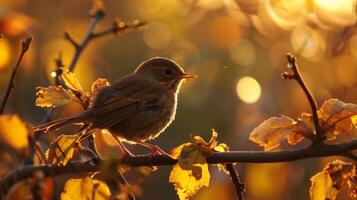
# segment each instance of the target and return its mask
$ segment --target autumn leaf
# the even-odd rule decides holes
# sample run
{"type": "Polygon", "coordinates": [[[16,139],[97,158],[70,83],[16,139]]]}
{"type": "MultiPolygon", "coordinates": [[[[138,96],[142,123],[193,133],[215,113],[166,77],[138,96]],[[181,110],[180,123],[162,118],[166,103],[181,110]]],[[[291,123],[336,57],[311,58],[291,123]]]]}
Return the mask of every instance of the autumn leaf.
{"type": "Polygon", "coordinates": [[[318,173],[311,178],[312,184],[310,188],[310,194],[311,200],[322,200],[329,199],[334,200],[338,192],[345,188],[350,188],[350,196],[353,196],[355,191],[353,182],[356,176],[356,170],[354,164],[338,160],[337,160],[328,164],[323,170],[323,171],[318,173]]]}
{"type": "Polygon", "coordinates": [[[249,139],[263,147],[265,151],[269,151],[279,146],[281,141],[285,140],[288,136],[290,134],[294,133],[295,124],[294,120],[286,116],[282,115],[281,117],[272,117],[268,119],[261,124],[253,130],[250,134],[249,139]]]}
{"type": "Polygon", "coordinates": [[[62,165],[66,165],[72,157],[74,152],[74,147],[75,143],[78,138],[78,136],[72,135],[60,135],[54,142],[50,144],[49,148],[46,152],[45,154],[48,161],[53,164],[62,165]]]}
{"type": "Polygon", "coordinates": [[[18,115],[14,114],[10,115],[0,115],[0,140],[11,147],[17,150],[23,150],[27,148],[29,144],[28,141],[28,136],[33,134],[32,133],[32,129],[31,125],[22,120],[18,115]]]}
{"type": "Polygon", "coordinates": [[[36,102],[36,106],[45,107],[56,107],[65,105],[71,102],[72,101],[77,101],[73,96],[71,93],[66,90],[61,86],[51,86],[47,88],[43,87],[37,87],[38,92],[37,90],[36,97],[37,95],[36,102]]]}
{"type": "Polygon", "coordinates": [[[186,143],[173,150],[172,155],[178,159],[178,163],[174,167],[170,174],[169,182],[173,184],[176,190],[180,200],[185,200],[189,199],[193,196],[203,187],[209,185],[210,174],[208,170],[208,165],[205,158],[197,147],[198,146],[191,143],[186,143]]]}
{"type": "Polygon", "coordinates": [[[337,135],[342,134],[350,134],[356,129],[355,124],[356,120],[354,120],[357,114],[357,105],[350,103],[345,103],[337,99],[330,99],[325,101],[319,111],[324,124],[323,128],[328,131],[327,134],[328,139],[334,139],[337,135]]]}
{"type": "Polygon", "coordinates": [[[333,200],[335,199],[337,194],[337,190],[334,188],[333,187],[333,183],[330,176],[327,172],[319,172],[319,173],[315,175],[310,179],[312,183],[311,187],[310,188],[310,196],[311,200],[324,200],[328,199],[333,200]]]}
{"type": "MultiPolygon", "coordinates": [[[[225,143],[221,143],[215,147],[214,148],[215,151],[220,152],[228,152],[229,150],[228,144],[227,146],[225,143]]],[[[225,164],[220,163],[218,164],[217,165],[217,166],[220,172],[221,171],[222,171],[228,175],[229,175],[229,171],[227,169],[225,164]]]]}
{"type": "Polygon", "coordinates": [[[75,77],[73,73],[69,71],[67,67],[62,67],[61,69],[62,71],[61,76],[66,86],[73,90],[78,92],[82,94],[83,94],[83,90],[79,82],[75,77]]]}
{"type": "Polygon", "coordinates": [[[109,199],[110,195],[110,191],[107,185],[103,182],[102,181],[86,177],[87,178],[77,179],[71,179],[66,182],[64,188],[63,192],[61,194],[60,199],[63,200],[105,200],[109,199]]]}
{"type": "Polygon", "coordinates": [[[99,89],[103,87],[110,86],[110,82],[107,79],[99,78],[92,84],[91,89],[92,95],[96,94],[96,93],[98,90],[99,89]]]}

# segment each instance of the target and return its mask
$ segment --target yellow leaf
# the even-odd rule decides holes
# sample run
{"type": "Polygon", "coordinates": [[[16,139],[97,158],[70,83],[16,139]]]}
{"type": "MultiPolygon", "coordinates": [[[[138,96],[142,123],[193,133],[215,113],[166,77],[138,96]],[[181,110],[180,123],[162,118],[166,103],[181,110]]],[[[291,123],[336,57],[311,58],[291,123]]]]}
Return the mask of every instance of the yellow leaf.
{"type": "Polygon", "coordinates": [[[77,179],[71,179],[66,182],[62,193],[60,199],[63,200],[105,200],[109,199],[110,195],[110,191],[107,185],[103,182],[99,180],[93,179],[86,177],[87,178],[77,179]]]}
{"type": "Polygon", "coordinates": [[[91,89],[92,95],[96,94],[96,93],[98,90],[99,89],[103,87],[110,86],[110,82],[107,79],[99,78],[92,84],[91,89]]]}
{"type": "Polygon", "coordinates": [[[334,139],[337,135],[342,134],[351,134],[352,131],[355,126],[353,126],[353,118],[357,113],[357,105],[349,103],[345,103],[337,99],[330,99],[326,101],[325,101],[322,106],[319,112],[321,115],[323,122],[325,125],[324,129],[329,129],[328,135],[328,139],[334,139]]]}
{"type": "MultiPolygon", "coordinates": [[[[229,150],[228,144],[227,146],[225,143],[221,143],[215,147],[214,150],[218,152],[228,152],[229,150]]],[[[223,171],[225,173],[229,175],[229,171],[227,169],[225,164],[217,164],[217,166],[219,170],[219,171],[223,171]]]]}
{"type": "Polygon", "coordinates": [[[18,115],[14,114],[15,115],[0,115],[0,140],[11,147],[17,150],[22,150],[27,148],[28,146],[28,136],[32,134],[32,127],[21,119],[18,115]]]}
{"type": "Polygon", "coordinates": [[[350,185],[350,178],[355,175],[356,170],[355,169],[355,165],[351,163],[342,161],[340,160],[335,160],[327,165],[324,169],[325,172],[329,173],[333,183],[333,185],[338,191],[350,185]]]}
{"type": "Polygon", "coordinates": [[[333,200],[335,199],[337,194],[337,190],[334,188],[333,189],[333,184],[332,180],[330,176],[327,172],[319,172],[310,179],[312,183],[311,187],[310,188],[310,196],[311,200],[327,200],[325,199],[333,200]]]}
{"type": "Polygon", "coordinates": [[[304,138],[303,136],[295,132],[292,133],[291,132],[288,136],[287,140],[289,144],[294,145],[302,141],[304,138]]]}
{"type": "Polygon", "coordinates": [[[199,150],[196,145],[190,143],[186,143],[176,148],[175,156],[177,155],[176,153],[179,152],[178,162],[173,168],[170,174],[169,182],[173,184],[176,190],[180,200],[185,200],[189,199],[196,194],[198,190],[199,190],[204,186],[208,186],[209,184],[210,175],[208,169],[208,165],[205,158],[199,150]]]}
{"type": "Polygon", "coordinates": [[[355,191],[353,181],[356,174],[355,165],[351,163],[338,160],[335,160],[327,165],[323,170],[311,178],[312,184],[310,191],[310,195],[312,200],[322,200],[329,199],[334,200],[338,192],[347,187],[350,188],[349,194],[353,196],[355,191]]]}
{"type": "Polygon", "coordinates": [[[74,152],[74,146],[78,136],[72,135],[60,135],[49,147],[45,154],[48,161],[53,164],[62,165],[66,165],[72,157],[74,152]]]}
{"type": "Polygon", "coordinates": [[[37,90],[36,97],[37,95],[36,102],[36,106],[45,107],[55,107],[65,105],[72,101],[75,101],[70,93],[61,86],[51,86],[47,88],[41,87],[37,87],[38,92],[37,90]]]}
{"type": "Polygon", "coordinates": [[[272,117],[265,121],[253,130],[250,134],[249,139],[263,147],[265,151],[268,151],[273,149],[279,146],[281,141],[285,140],[289,134],[293,132],[294,128],[294,120],[284,115],[280,117],[272,117]]]}
{"type": "Polygon", "coordinates": [[[62,72],[61,76],[63,80],[64,81],[66,86],[75,91],[79,92],[83,94],[83,90],[79,82],[75,77],[72,72],[69,71],[67,67],[62,67],[62,72]]]}
{"type": "Polygon", "coordinates": [[[229,146],[228,145],[224,143],[221,143],[215,147],[214,150],[220,152],[228,152],[229,150],[229,146]]]}

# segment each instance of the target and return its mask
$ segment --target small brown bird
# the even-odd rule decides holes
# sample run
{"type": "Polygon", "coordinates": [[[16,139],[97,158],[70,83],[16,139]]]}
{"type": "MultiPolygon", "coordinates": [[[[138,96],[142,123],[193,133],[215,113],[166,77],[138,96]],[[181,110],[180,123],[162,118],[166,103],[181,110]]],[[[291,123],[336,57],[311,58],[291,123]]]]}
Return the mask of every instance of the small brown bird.
{"type": "Polygon", "coordinates": [[[87,136],[99,129],[108,129],[117,141],[125,156],[134,156],[125,147],[117,137],[143,145],[153,150],[153,153],[166,153],[158,147],[145,142],[155,138],[167,128],[174,119],[177,105],[177,96],[181,84],[184,79],[197,77],[196,75],[186,74],[180,66],[170,59],[160,57],[156,57],[143,62],[139,65],[134,72],[116,81],[113,85],[100,88],[95,95],[91,104],[87,110],[79,115],[54,121],[37,127],[35,131],[49,131],[58,129],[69,124],[80,123],[84,124],[83,136],[87,136]]]}

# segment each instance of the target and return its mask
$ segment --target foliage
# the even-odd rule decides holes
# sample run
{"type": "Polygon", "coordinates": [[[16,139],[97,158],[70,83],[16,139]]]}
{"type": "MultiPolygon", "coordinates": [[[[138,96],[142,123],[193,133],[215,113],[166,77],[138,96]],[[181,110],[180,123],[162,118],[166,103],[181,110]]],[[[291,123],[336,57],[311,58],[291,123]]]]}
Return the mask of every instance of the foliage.
{"type": "MultiPolygon", "coordinates": [[[[52,199],[56,189],[63,188],[59,199],[134,199],[142,193],[141,184],[152,171],[158,170],[158,165],[173,165],[169,178],[175,189],[180,200],[196,199],[198,193],[211,184],[211,171],[208,165],[214,165],[222,172],[230,176],[235,187],[238,198],[243,200],[244,184],[240,183],[239,177],[233,165],[242,162],[255,162],[259,163],[270,162],[269,156],[280,155],[273,162],[289,161],[314,157],[336,155],[350,159],[349,161],[336,160],[328,163],[324,169],[311,177],[310,198],[314,200],[336,199],[342,190],[346,190],[350,199],[357,199],[357,176],[356,167],[357,157],[353,150],[357,149],[357,140],[345,141],[339,144],[334,144],[357,134],[357,104],[347,103],[335,98],[328,99],[319,107],[313,95],[299,72],[295,56],[287,54],[288,68],[293,72],[283,72],[282,78],[294,80],[298,83],[308,100],[311,108],[311,113],[301,113],[297,119],[283,115],[266,119],[250,133],[249,139],[265,150],[261,152],[231,151],[228,145],[217,141],[218,133],[213,130],[208,142],[198,135],[192,136],[190,141],[182,144],[172,150],[171,156],[152,154],[118,158],[109,152],[112,147],[118,149],[115,138],[109,139],[98,131],[93,142],[91,132],[87,135],[85,127],[72,135],[62,134],[44,134],[16,114],[2,114],[11,92],[15,85],[15,77],[23,57],[29,48],[32,39],[29,35],[22,43],[21,53],[12,73],[0,111],[0,147],[6,153],[0,152],[1,164],[7,165],[0,172],[4,177],[0,182],[0,199],[14,200],[19,199],[52,199]],[[309,141],[310,145],[303,148],[276,152],[270,152],[279,148],[284,149],[283,143],[303,146],[302,141],[309,141]],[[66,174],[64,185],[57,186],[57,177],[66,174]],[[127,181],[126,176],[130,176],[132,172],[135,180],[127,181]],[[82,136],[91,136],[85,142],[82,136]],[[18,162],[7,163],[12,158],[18,162]],[[296,155],[292,159],[285,155],[296,155]]],[[[139,30],[146,24],[140,20],[126,22],[116,17],[108,29],[97,30],[97,25],[105,16],[105,6],[101,0],[94,0],[88,14],[93,19],[83,39],[78,43],[67,31],[64,38],[76,49],[68,67],[63,64],[61,55],[56,62],[56,70],[50,74],[54,79],[55,84],[47,87],[37,87],[35,104],[40,107],[49,108],[42,122],[50,121],[53,117],[53,108],[64,107],[74,102],[80,105],[82,111],[88,109],[100,89],[111,85],[107,79],[99,78],[91,84],[91,91],[85,91],[78,78],[80,74],[73,72],[82,53],[92,40],[110,34],[118,36],[130,29],[139,30]]],[[[312,27],[318,27],[325,31],[338,26],[336,32],[341,30],[341,40],[333,43],[332,54],[338,54],[346,45],[342,41],[348,41],[354,23],[342,19],[327,21],[325,16],[310,17],[309,13],[305,13],[307,17],[302,20],[298,17],[296,21],[303,21],[301,30],[314,36],[311,41],[297,33],[299,30],[292,31],[293,48],[303,56],[313,60],[306,41],[317,46],[312,53],[317,57],[327,48],[324,40],[312,27]],[[305,40],[296,42],[298,37],[305,40]]],[[[253,62],[238,58],[255,51],[248,45],[237,48],[241,35],[237,29],[231,38],[229,32],[225,33],[227,23],[225,18],[211,25],[216,34],[210,34],[216,46],[221,49],[229,49],[233,61],[243,65],[249,65],[253,62]],[[232,44],[233,39],[239,41],[232,44]]],[[[264,21],[259,21],[258,2],[246,3],[240,0],[235,0],[236,5],[240,6],[240,10],[248,13],[249,19],[260,32],[269,32],[264,21]]],[[[255,95],[245,94],[245,84],[237,82],[237,93],[244,102],[251,103],[256,102],[260,95],[260,85],[253,79],[248,77],[248,84],[254,83],[255,95]]],[[[28,28],[34,24],[31,19],[22,19],[19,28],[8,19],[4,21],[0,20],[0,30],[11,35],[18,35],[10,31],[25,32],[20,27],[28,28]]],[[[164,38],[157,39],[146,32],[144,39],[148,45],[154,49],[162,49],[164,38]]],[[[282,29],[292,29],[291,24],[277,17],[267,3],[264,8],[269,11],[267,15],[272,15],[282,29]]],[[[189,10],[202,6],[200,0],[189,5],[189,10]]],[[[191,47],[186,40],[177,46],[191,47]]],[[[177,58],[193,52],[172,55],[177,58]]],[[[210,78],[204,81],[212,82],[210,71],[207,69],[210,78]]],[[[279,50],[274,49],[269,57],[274,57],[274,52],[279,50]]],[[[265,33],[269,38],[275,33],[265,33]]],[[[164,32],[165,28],[153,31],[164,32]]],[[[234,17],[241,21],[239,14],[234,17]]],[[[15,15],[14,20],[18,20],[19,15],[15,15]]],[[[255,54],[249,56],[255,59],[255,54]]],[[[243,113],[244,118],[249,113],[243,113]]]]}
{"type": "MultiPolygon", "coordinates": [[[[192,137],[192,141],[181,145],[172,150],[171,154],[174,158],[178,160],[177,164],[173,168],[170,174],[169,182],[173,183],[178,195],[181,200],[191,199],[201,188],[205,186],[209,186],[210,174],[208,169],[208,165],[205,158],[211,155],[217,149],[222,152],[228,151],[227,145],[223,143],[219,144],[216,140],[218,134],[213,129],[211,138],[209,142],[205,142],[200,136],[196,136],[192,137]]],[[[225,167],[219,163],[219,168],[226,171],[225,167]]]]}

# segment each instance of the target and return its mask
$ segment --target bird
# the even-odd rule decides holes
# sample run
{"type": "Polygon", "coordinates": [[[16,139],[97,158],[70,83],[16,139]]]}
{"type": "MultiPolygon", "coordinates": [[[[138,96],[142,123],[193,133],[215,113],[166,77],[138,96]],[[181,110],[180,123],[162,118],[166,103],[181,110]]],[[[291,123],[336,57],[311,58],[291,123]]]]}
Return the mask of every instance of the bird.
{"type": "Polygon", "coordinates": [[[168,58],[160,57],[155,57],[141,63],[133,72],[119,79],[112,85],[101,87],[94,95],[87,110],[78,115],[53,121],[35,128],[35,131],[47,132],[52,131],[71,124],[83,124],[81,138],[88,136],[97,130],[103,129],[107,129],[118,143],[123,153],[122,157],[131,156],[135,156],[123,145],[122,141],[124,140],[142,145],[152,150],[152,153],[167,154],[159,147],[146,142],[156,138],[174,121],[177,105],[177,97],[183,80],[197,77],[197,75],[185,73],[179,64],[168,58]]]}

